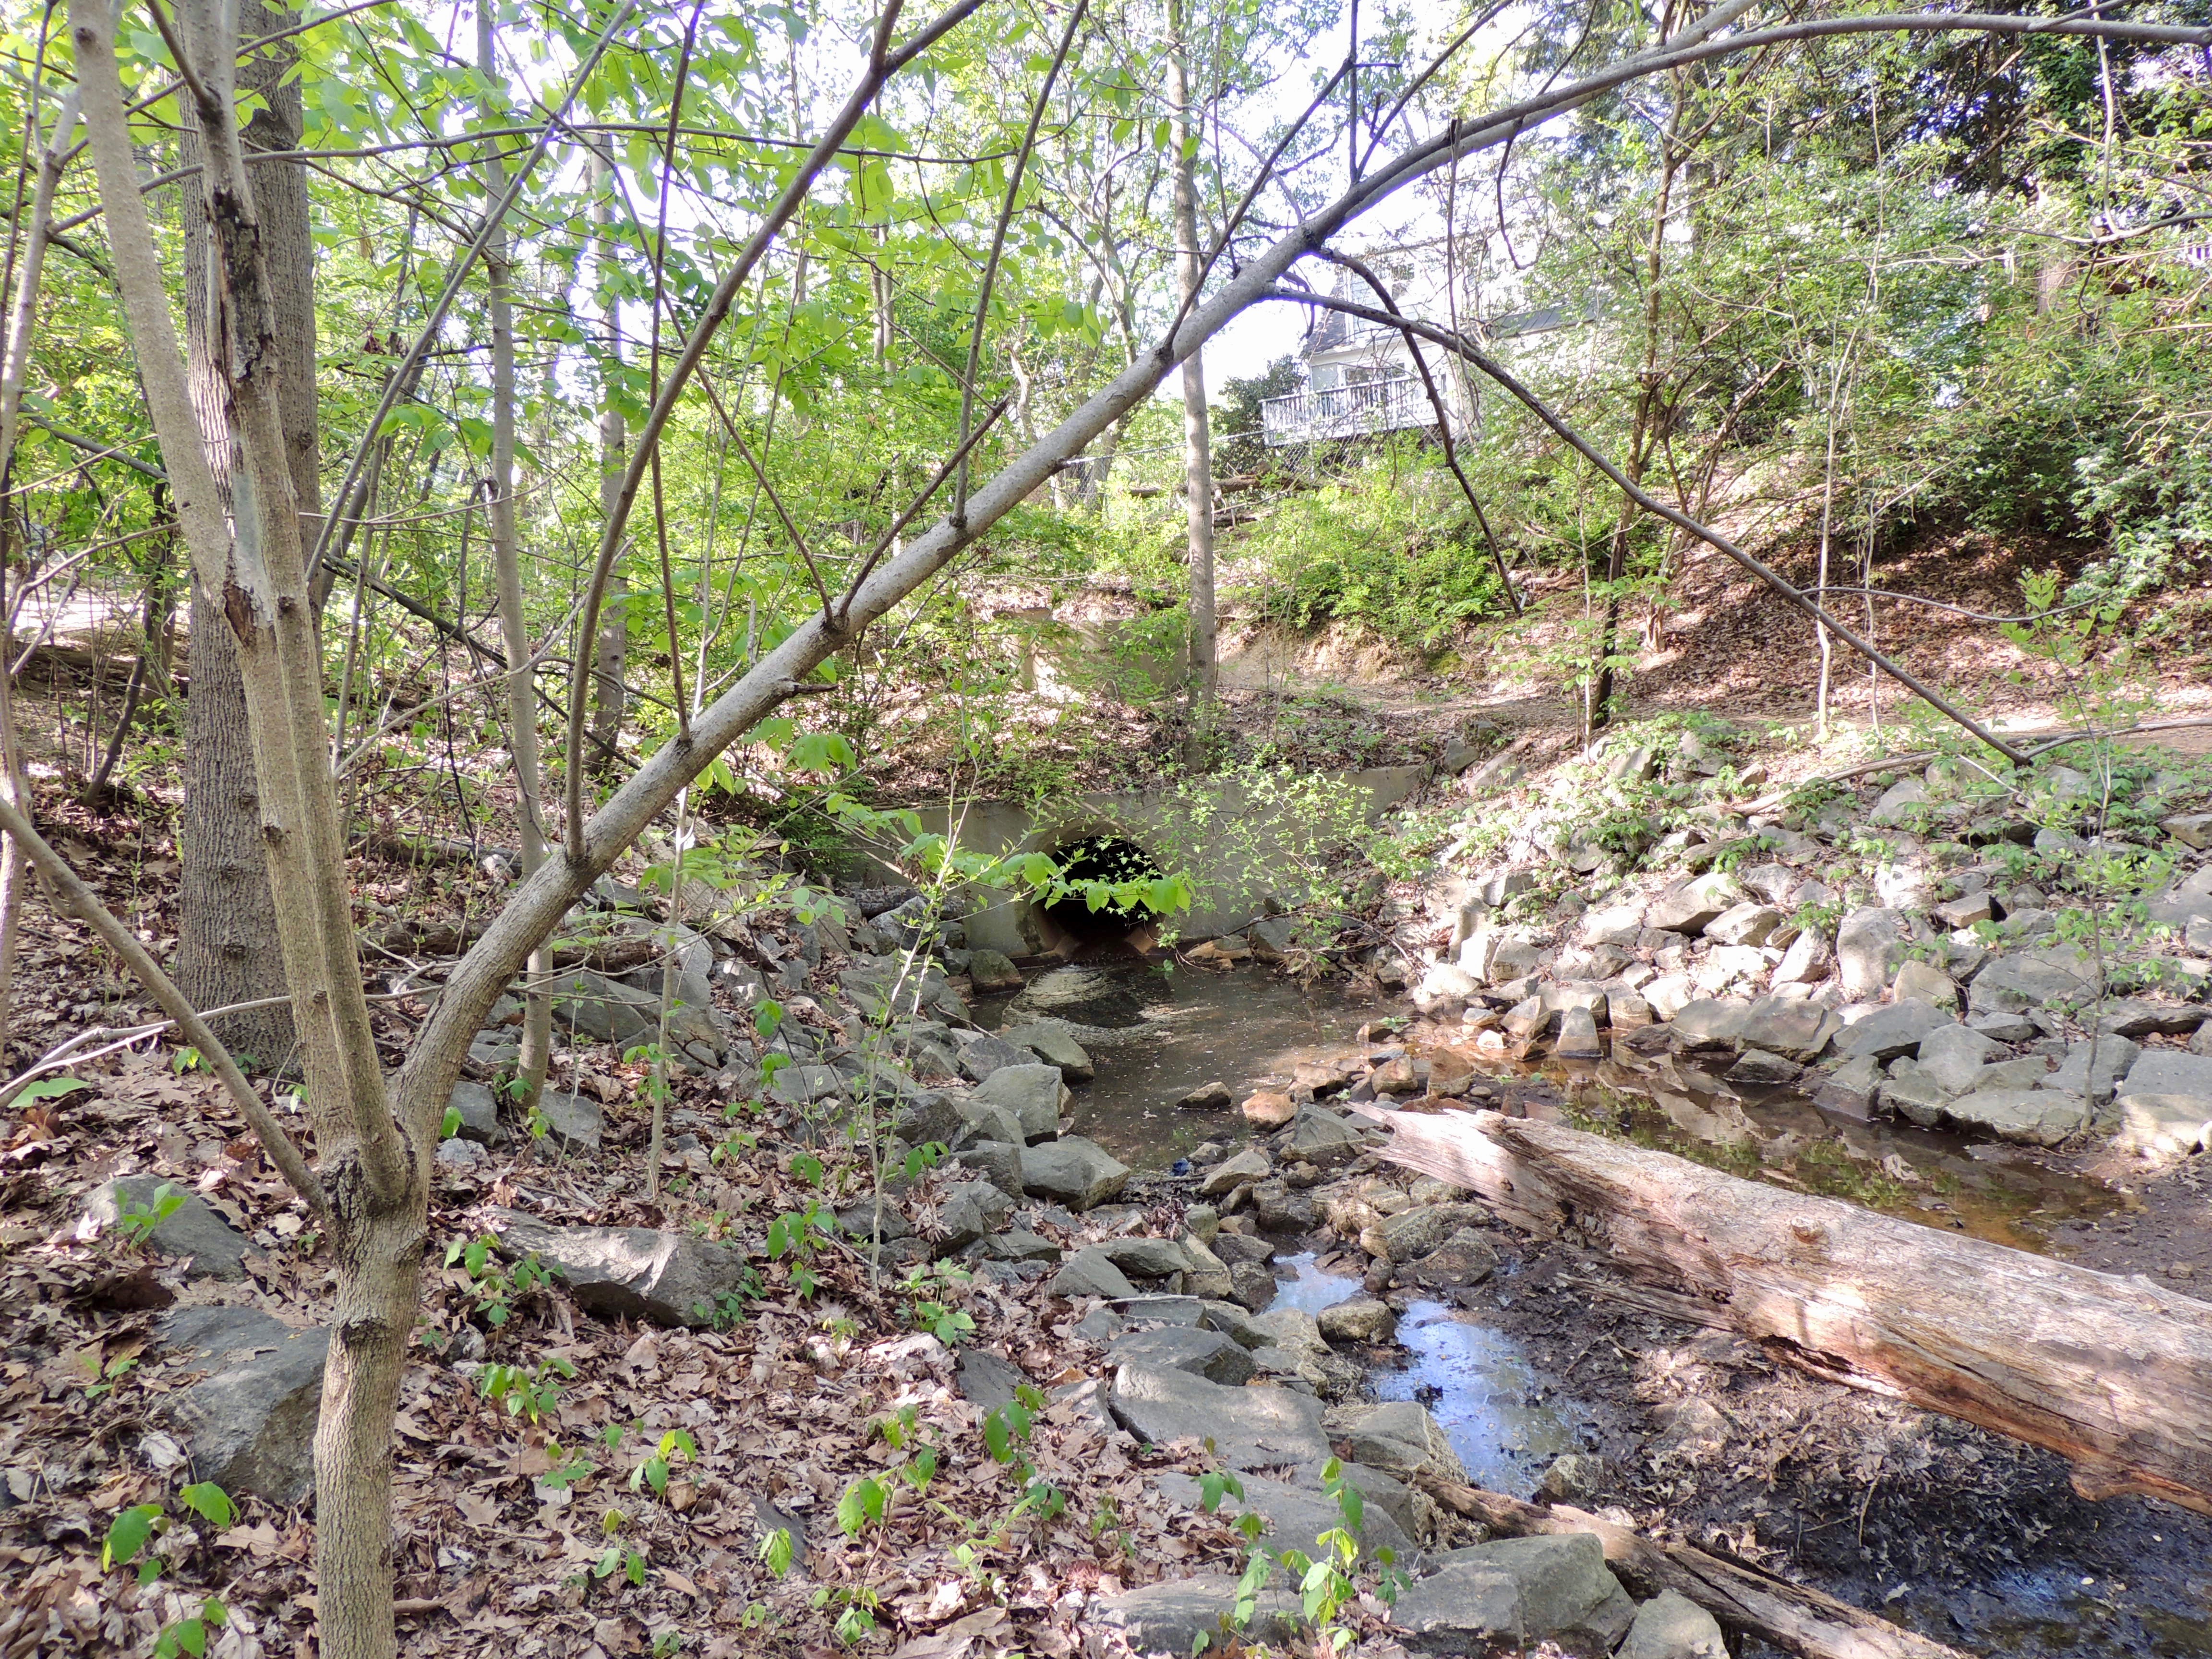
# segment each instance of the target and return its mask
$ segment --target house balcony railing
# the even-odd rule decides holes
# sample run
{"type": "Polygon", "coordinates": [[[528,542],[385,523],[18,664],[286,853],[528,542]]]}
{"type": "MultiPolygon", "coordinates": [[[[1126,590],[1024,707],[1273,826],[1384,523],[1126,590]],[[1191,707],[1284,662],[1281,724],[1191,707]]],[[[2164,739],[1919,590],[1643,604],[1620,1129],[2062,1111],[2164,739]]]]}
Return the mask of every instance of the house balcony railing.
{"type": "Polygon", "coordinates": [[[1432,425],[1435,416],[1425,389],[1419,378],[1409,375],[1365,381],[1329,389],[1304,392],[1263,400],[1261,405],[1263,440],[1268,447],[1355,437],[1432,425]]]}

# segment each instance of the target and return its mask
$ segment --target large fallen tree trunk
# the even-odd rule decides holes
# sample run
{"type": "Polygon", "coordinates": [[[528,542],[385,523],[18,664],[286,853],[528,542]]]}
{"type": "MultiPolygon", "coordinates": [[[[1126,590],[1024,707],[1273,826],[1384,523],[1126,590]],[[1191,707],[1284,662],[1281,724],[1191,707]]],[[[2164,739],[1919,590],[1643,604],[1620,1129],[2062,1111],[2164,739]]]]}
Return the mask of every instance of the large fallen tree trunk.
{"type": "Polygon", "coordinates": [[[1960,1650],[1907,1630],[1822,1593],[1686,1545],[1662,1543],[1570,1505],[1542,1505],[1438,1478],[1424,1477],[1420,1484],[1443,1505],[1505,1536],[1590,1532],[1600,1539],[1608,1565],[1640,1597],[1671,1589],[1710,1612],[1722,1626],[1757,1638],[1802,1659],[1967,1659],[1960,1650]]]}
{"type": "Polygon", "coordinates": [[[1688,1290],[1717,1322],[1819,1376],[1885,1394],[2059,1453],[2073,1462],[2075,1490],[2091,1498],[2142,1493],[2212,1515],[2212,1304],[2171,1293],[2140,1278],[2119,1278],[1826,1200],[1739,1179],[1671,1156],[1557,1126],[1481,1112],[1408,1113],[1360,1108],[1394,1131],[1387,1158],[1474,1191],[1509,1221],[1547,1236],[1576,1229],[1633,1276],[1688,1290]]]}

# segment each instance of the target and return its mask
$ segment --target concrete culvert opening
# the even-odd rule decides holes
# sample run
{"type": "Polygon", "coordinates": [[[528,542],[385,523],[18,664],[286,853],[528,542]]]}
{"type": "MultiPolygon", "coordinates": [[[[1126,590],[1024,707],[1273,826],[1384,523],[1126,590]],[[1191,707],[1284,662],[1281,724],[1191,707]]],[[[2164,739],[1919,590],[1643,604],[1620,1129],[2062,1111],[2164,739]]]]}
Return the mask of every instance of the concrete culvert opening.
{"type": "MultiPolygon", "coordinates": [[[[1072,896],[1042,908],[1038,914],[1048,949],[1068,954],[1089,946],[1127,943],[1149,949],[1158,918],[1149,906],[1107,904],[1093,911],[1084,896],[1072,896]]],[[[1118,884],[1133,880],[1157,878],[1163,873],[1151,854],[1132,839],[1110,833],[1097,833],[1064,842],[1051,853],[1069,884],[1097,881],[1118,884]]]]}

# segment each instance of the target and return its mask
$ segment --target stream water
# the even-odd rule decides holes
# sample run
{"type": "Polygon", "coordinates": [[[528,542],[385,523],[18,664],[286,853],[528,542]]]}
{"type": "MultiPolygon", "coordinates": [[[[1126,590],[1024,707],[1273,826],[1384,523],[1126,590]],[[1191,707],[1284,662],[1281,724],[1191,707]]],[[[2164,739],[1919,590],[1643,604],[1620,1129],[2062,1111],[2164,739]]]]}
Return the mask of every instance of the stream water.
{"type": "MultiPolygon", "coordinates": [[[[1667,1056],[1528,1067],[1418,1040],[1410,1046],[1449,1076],[1471,1068],[1490,1083],[1492,1104],[1662,1149],[1745,1176],[1754,1175],[2032,1251],[2046,1250],[2051,1223],[2123,1208],[2120,1194],[2006,1148],[1888,1123],[1863,1124],[1827,1115],[1795,1091],[1741,1089],[1667,1056]]],[[[1202,1083],[1222,1082],[1235,1098],[1351,1046],[1364,1023],[1404,1012],[1403,1005],[1355,996],[1340,986],[1302,987],[1254,966],[1222,972],[1134,964],[1056,969],[1015,1001],[979,1007],[979,1022],[994,1026],[1047,1012],[1086,1028],[1097,1077],[1075,1092],[1074,1127],[1139,1169],[1163,1170],[1204,1140],[1241,1141],[1248,1128],[1237,1112],[1178,1110],[1174,1102],[1202,1083]]],[[[2203,1556],[2181,1546],[2200,1526],[2176,1513],[2170,1535],[2142,1530],[2129,1587],[2063,1560],[2021,1568],[1963,1591],[1901,1586],[1893,1592],[1921,1626],[1983,1654],[2041,1659],[2198,1659],[2212,1656],[2212,1580],[2203,1556]]],[[[1554,1457],[1594,1446],[1594,1410],[1495,1318],[1442,1301],[1407,1304],[1397,1330],[1404,1359],[1370,1374],[1376,1398],[1419,1400],[1430,1406],[1475,1484],[1527,1498],[1554,1457]]],[[[1314,1312],[1361,1292],[1352,1265],[1306,1253],[1278,1259],[1278,1304],[1314,1312]]]]}

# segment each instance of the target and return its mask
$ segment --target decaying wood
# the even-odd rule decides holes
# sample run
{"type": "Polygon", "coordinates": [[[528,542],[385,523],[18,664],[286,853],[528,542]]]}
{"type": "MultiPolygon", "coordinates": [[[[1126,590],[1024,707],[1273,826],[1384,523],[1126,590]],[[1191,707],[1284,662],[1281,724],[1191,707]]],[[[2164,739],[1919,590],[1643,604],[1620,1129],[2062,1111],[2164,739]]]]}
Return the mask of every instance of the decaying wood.
{"type": "Polygon", "coordinates": [[[1728,1629],[1752,1635],[1801,1659],[1968,1659],[1958,1650],[1913,1632],[1816,1590],[1685,1545],[1661,1542],[1571,1506],[1539,1504],[1432,1476],[1419,1482],[1443,1505],[1504,1535],[1589,1533],[1599,1537],[1608,1565],[1633,1593],[1645,1598],[1670,1589],[1703,1607],[1728,1629]]]}
{"type": "Polygon", "coordinates": [[[1547,1236],[1574,1227],[1632,1275],[1688,1292],[1773,1357],[1830,1380],[1882,1393],[2059,1453],[2073,1462],[2075,1490],[2090,1498],[2146,1494],[2212,1515],[2212,1304],[2175,1294],[2138,1277],[2123,1279],[1826,1200],[1746,1181],[1670,1156],[1564,1127],[1485,1111],[1408,1114],[1369,1106],[1358,1109],[1392,1127],[1391,1160],[1474,1190],[1510,1222],[1547,1236]]]}

